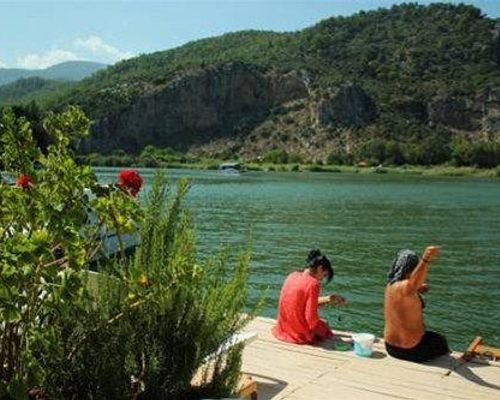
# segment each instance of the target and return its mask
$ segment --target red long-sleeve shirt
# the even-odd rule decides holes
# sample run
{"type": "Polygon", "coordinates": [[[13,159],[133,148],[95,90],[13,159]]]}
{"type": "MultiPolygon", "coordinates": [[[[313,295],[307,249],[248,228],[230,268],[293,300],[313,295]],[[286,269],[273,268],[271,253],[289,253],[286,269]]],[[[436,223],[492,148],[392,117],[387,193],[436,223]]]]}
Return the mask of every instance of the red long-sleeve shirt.
{"type": "Polygon", "coordinates": [[[319,318],[318,313],[318,302],[320,291],[320,281],[309,274],[297,271],[290,274],[285,281],[282,288],[280,296],[278,312],[277,324],[273,329],[273,333],[276,338],[288,342],[300,344],[310,344],[331,337],[333,335],[327,323],[319,318]]]}

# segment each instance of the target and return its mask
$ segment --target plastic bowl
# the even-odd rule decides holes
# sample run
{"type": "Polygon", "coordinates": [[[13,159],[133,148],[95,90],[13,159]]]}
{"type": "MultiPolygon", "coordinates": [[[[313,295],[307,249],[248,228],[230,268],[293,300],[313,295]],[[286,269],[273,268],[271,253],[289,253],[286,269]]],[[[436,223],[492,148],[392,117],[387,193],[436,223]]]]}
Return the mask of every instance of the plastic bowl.
{"type": "Polygon", "coordinates": [[[354,353],[359,356],[364,357],[370,357],[373,352],[373,345],[375,338],[374,334],[366,333],[359,333],[357,334],[353,334],[352,337],[354,344],[354,353]]]}

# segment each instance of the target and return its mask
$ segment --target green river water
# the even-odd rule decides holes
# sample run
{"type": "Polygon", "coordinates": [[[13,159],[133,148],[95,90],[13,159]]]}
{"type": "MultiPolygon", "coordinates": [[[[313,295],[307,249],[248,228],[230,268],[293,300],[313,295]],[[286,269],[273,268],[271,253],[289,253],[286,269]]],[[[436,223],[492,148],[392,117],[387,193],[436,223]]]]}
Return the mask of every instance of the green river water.
{"type": "MultiPolygon", "coordinates": [[[[308,249],[319,248],[331,258],[335,273],[334,281],[323,289],[324,295],[334,291],[347,297],[348,305],[341,308],[327,306],[320,311],[335,330],[366,331],[381,336],[383,328],[383,294],[387,271],[397,251],[403,248],[413,249],[419,253],[429,244],[441,246],[441,254],[430,266],[427,283],[432,287],[426,298],[425,320],[428,328],[444,333],[454,350],[462,350],[475,335],[481,334],[487,343],[500,346],[500,181],[473,178],[445,178],[393,175],[363,174],[249,172],[238,176],[228,176],[212,171],[168,170],[168,174],[173,180],[183,175],[193,180],[187,203],[196,222],[198,245],[201,255],[211,254],[227,244],[235,251],[248,243],[249,232],[253,232],[252,259],[250,275],[251,302],[256,301],[265,289],[267,296],[261,315],[275,317],[281,284],[288,273],[303,266],[308,249]]],[[[116,169],[98,169],[98,175],[102,182],[113,182],[118,174],[116,169]]],[[[153,176],[154,170],[141,169],[140,173],[146,179],[146,191],[153,176]]]]}

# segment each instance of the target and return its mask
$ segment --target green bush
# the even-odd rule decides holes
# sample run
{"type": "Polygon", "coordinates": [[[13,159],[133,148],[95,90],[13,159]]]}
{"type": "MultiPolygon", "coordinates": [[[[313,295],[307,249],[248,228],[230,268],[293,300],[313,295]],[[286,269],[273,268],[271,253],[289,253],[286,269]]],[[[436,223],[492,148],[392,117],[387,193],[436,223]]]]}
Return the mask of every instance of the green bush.
{"type": "MultiPolygon", "coordinates": [[[[88,134],[89,121],[79,108],[70,107],[59,114],[49,113],[42,121],[52,143],[43,154],[35,144],[29,122],[23,117],[18,119],[9,108],[2,113],[0,127],[0,139],[3,144],[2,163],[6,169],[19,177],[16,186],[0,184],[1,229],[0,242],[0,292],[2,296],[0,309],[0,399],[25,398],[29,389],[41,387],[45,392],[50,386],[45,384],[51,380],[50,363],[58,364],[57,373],[63,372],[78,342],[65,343],[60,337],[73,335],[72,330],[80,326],[80,321],[93,311],[81,272],[99,249],[98,236],[101,230],[112,229],[119,234],[131,232],[134,222],[140,219],[137,203],[126,191],[114,185],[106,191],[97,191],[95,175],[88,166],[79,166],[73,161],[70,142],[88,134]],[[95,210],[97,224],[87,225],[87,209],[95,210]],[[91,190],[96,198],[88,196],[87,190],[91,190]],[[62,326],[66,326],[64,332],[58,329],[62,326]]],[[[91,325],[81,327],[87,332],[95,327],[91,325]]],[[[79,380],[76,374],[72,381],[79,380]]]]}
{"type": "Polygon", "coordinates": [[[308,167],[308,170],[311,172],[327,172],[328,170],[319,165],[312,165],[308,167]]]}
{"type": "Polygon", "coordinates": [[[284,164],[288,163],[289,158],[288,157],[288,153],[283,149],[275,149],[268,152],[264,155],[264,161],[269,163],[278,164],[284,164]]]}
{"type": "Polygon", "coordinates": [[[334,151],[329,154],[326,161],[328,165],[343,165],[344,163],[344,161],[343,154],[337,151],[334,151]]]}
{"type": "Polygon", "coordinates": [[[419,143],[415,143],[406,145],[405,159],[409,164],[418,165],[435,165],[444,163],[450,161],[452,152],[447,138],[436,136],[433,137],[425,138],[419,143]]]}
{"type": "Polygon", "coordinates": [[[481,168],[494,168],[500,164],[500,144],[493,142],[487,142],[473,143],[463,139],[455,139],[452,144],[452,159],[455,165],[462,166],[477,166],[481,168]]]}
{"type": "Polygon", "coordinates": [[[386,157],[385,148],[385,141],[377,139],[373,139],[365,143],[358,148],[356,154],[356,158],[359,160],[363,160],[369,163],[369,165],[377,165],[383,163],[386,157]]]}
{"type": "Polygon", "coordinates": [[[294,153],[290,153],[288,156],[287,162],[290,163],[294,163],[301,164],[303,163],[303,159],[302,156],[299,155],[294,153]]]}
{"type": "Polygon", "coordinates": [[[242,345],[222,353],[217,351],[231,335],[243,328],[253,313],[242,315],[247,295],[248,250],[236,255],[227,250],[201,261],[196,250],[192,223],[183,202],[189,188],[186,180],[179,180],[176,190],[169,190],[164,176],[158,173],[143,207],[121,187],[99,188],[89,167],[78,167],[70,157],[68,131],[82,136],[88,130],[88,121],[80,110],[72,108],[62,114],[50,115],[46,121],[47,131],[53,134],[55,143],[44,157],[35,147],[26,120],[17,120],[9,110],[3,114],[1,137],[4,148],[2,162],[11,172],[24,174],[24,180],[16,187],[0,184],[1,227],[12,227],[0,235],[0,291],[2,298],[0,305],[0,399],[25,399],[30,391],[51,399],[168,399],[219,397],[231,395],[239,378],[242,345]],[[139,229],[140,245],[133,257],[127,257],[122,247],[117,258],[108,262],[101,260],[98,274],[89,274],[86,268],[100,246],[95,239],[102,226],[114,229],[121,245],[121,234],[139,229]],[[88,208],[95,210],[98,222],[95,227],[86,224],[88,208]],[[92,201],[85,188],[92,188],[96,196],[92,201]],[[191,381],[198,374],[198,383],[194,388],[191,381]],[[26,146],[16,146],[20,139],[26,146]]]}
{"type": "Polygon", "coordinates": [[[243,328],[250,317],[242,315],[247,295],[246,284],[248,253],[242,253],[234,267],[229,266],[229,255],[227,251],[202,263],[198,261],[190,218],[183,204],[188,188],[187,180],[180,180],[177,186],[175,197],[169,198],[167,187],[163,176],[158,174],[146,205],[145,220],[141,230],[141,243],[129,271],[129,282],[147,281],[147,285],[133,284],[128,288],[134,299],[142,304],[130,312],[130,324],[134,330],[131,336],[133,359],[138,360],[133,366],[133,375],[140,377],[143,396],[149,399],[170,399],[185,398],[192,391],[191,382],[197,371],[202,368],[208,355],[216,353],[215,370],[200,383],[205,389],[205,395],[230,395],[234,389],[239,373],[240,348],[228,354],[216,354],[217,349],[233,334],[243,328]]]}

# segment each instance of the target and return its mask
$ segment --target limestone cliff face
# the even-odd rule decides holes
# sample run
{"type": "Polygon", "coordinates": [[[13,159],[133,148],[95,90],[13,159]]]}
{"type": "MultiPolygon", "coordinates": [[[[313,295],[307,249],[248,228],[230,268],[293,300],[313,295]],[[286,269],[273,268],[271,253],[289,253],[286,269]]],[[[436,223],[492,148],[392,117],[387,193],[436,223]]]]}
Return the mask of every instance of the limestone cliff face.
{"type": "Polygon", "coordinates": [[[431,127],[440,124],[445,127],[460,131],[486,134],[496,136],[500,136],[500,88],[491,88],[479,92],[474,98],[469,98],[446,96],[437,97],[427,105],[429,121],[428,122],[431,127]]]}
{"type": "Polygon", "coordinates": [[[171,147],[182,150],[207,149],[207,154],[217,154],[220,149],[228,148],[231,153],[255,154],[279,147],[306,157],[317,156],[319,150],[327,154],[338,147],[350,149],[376,136],[379,113],[388,112],[420,126],[428,132],[438,128],[457,134],[466,134],[470,139],[500,140],[500,88],[490,88],[468,98],[442,93],[429,99],[413,99],[410,95],[390,104],[379,104],[359,85],[347,83],[332,87],[310,89],[307,73],[300,71],[283,72],[265,69],[244,63],[229,63],[183,73],[166,84],[154,87],[143,93],[128,109],[107,116],[95,122],[90,138],[81,146],[83,151],[104,153],[119,149],[135,152],[150,144],[160,147],[171,147]],[[350,135],[351,130],[358,131],[358,135],[350,135]]]}
{"type": "Polygon", "coordinates": [[[442,125],[456,130],[473,131],[480,129],[480,112],[474,108],[471,100],[457,97],[447,96],[445,97],[438,97],[428,104],[428,109],[429,125],[432,127],[438,125],[442,125]]]}
{"type": "Polygon", "coordinates": [[[185,148],[198,143],[207,143],[213,140],[243,134],[267,117],[270,109],[284,102],[308,96],[306,84],[297,71],[284,74],[268,72],[251,65],[240,63],[231,63],[225,65],[203,69],[181,75],[164,86],[158,87],[139,98],[129,109],[97,121],[93,127],[91,137],[84,145],[84,150],[91,151],[107,152],[118,148],[133,151],[151,143],[159,147],[185,148]]]}
{"type": "Polygon", "coordinates": [[[348,127],[365,125],[373,121],[376,116],[376,108],[374,100],[359,86],[351,83],[347,83],[335,88],[330,88],[312,108],[312,118],[316,126],[324,127],[334,125],[348,127]]]}

